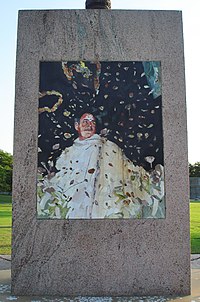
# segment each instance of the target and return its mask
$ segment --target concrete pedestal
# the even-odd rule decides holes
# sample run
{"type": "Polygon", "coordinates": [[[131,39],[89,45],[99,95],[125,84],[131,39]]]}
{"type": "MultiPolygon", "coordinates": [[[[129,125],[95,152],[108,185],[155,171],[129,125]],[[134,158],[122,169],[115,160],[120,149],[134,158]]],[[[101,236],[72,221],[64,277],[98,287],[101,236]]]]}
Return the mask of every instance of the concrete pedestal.
{"type": "Polygon", "coordinates": [[[12,293],[16,295],[120,296],[149,295],[188,295],[190,291],[190,255],[188,177],[184,65],[182,26],[181,12],[170,11],[60,10],[54,11],[19,11],[16,80],[15,129],[14,156],[13,213],[12,270],[12,293]],[[36,220],[36,189],[39,73],[39,61],[50,61],[75,61],[80,60],[121,61],[161,61],[162,71],[162,89],[165,179],[166,205],[166,219],[116,220],[42,220],[36,220]]]}

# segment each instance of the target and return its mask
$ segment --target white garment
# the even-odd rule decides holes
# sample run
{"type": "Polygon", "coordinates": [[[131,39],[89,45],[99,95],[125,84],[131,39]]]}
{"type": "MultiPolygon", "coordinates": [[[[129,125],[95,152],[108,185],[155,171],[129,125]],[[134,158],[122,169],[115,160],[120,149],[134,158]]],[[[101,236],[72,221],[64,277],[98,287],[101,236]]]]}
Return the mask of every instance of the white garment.
{"type": "Polygon", "coordinates": [[[125,156],[120,148],[115,144],[96,134],[89,138],[84,140],[76,139],[71,147],[65,149],[56,162],[56,167],[59,171],[48,183],[47,187],[53,189],[54,192],[49,196],[48,190],[44,191],[44,195],[38,198],[38,213],[43,211],[48,214],[48,207],[51,207],[50,217],[55,218],[97,218],[140,218],[144,217],[144,207],[150,207],[150,211],[146,211],[149,217],[164,216],[163,209],[159,208],[164,196],[164,190],[163,167],[158,164],[157,173],[159,179],[155,182],[153,178],[153,174],[146,171],[143,167],[136,166],[125,156]],[[51,212],[54,206],[55,211],[51,212]]]}

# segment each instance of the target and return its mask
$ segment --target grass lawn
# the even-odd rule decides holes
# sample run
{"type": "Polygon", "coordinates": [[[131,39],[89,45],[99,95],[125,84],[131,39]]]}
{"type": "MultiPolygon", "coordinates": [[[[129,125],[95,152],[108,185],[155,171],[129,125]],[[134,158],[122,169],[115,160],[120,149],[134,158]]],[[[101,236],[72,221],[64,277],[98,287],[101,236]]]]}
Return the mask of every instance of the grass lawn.
{"type": "Polygon", "coordinates": [[[11,237],[12,211],[11,196],[7,195],[0,195],[0,254],[10,254],[11,252],[11,237]]]}
{"type": "Polygon", "coordinates": [[[190,224],[191,242],[191,250],[193,254],[197,253],[200,254],[200,200],[199,202],[195,201],[191,201],[193,202],[190,202],[190,224]]]}
{"type": "MultiPolygon", "coordinates": [[[[10,254],[11,252],[11,223],[12,225],[11,219],[12,211],[11,196],[4,195],[0,195],[0,254],[10,254]]],[[[191,252],[194,254],[198,253],[199,255],[200,253],[200,201],[191,201],[190,204],[190,212],[191,244],[191,252]]]]}

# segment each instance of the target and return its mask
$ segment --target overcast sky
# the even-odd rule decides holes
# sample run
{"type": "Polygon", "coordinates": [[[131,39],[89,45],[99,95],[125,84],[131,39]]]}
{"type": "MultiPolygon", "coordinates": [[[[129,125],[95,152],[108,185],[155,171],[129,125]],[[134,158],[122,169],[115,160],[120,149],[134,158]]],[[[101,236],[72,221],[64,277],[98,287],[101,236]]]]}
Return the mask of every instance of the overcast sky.
{"type": "MultiPolygon", "coordinates": [[[[139,9],[162,10],[182,10],[183,14],[183,25],[184,33],[185,55],[186,85],[187,113],[188,119],[188,134],[189,156],[189,163],[200,161],[199,140],[198,129],[199,129],[200,97],[196,91],[200,86],[199,82],[200,60],[198,59],[200,52],[199,34],[200,24],[199,11],[200,13],[200,0],[148,0],[142,0],[138,1],[134,0],[112,0],[112,9],[139,9]]],[[[1,68],[0,79],[0,89],[1,93],[0,104],[1,111],[0,126],[0,149],[13,154],[14,96],[15,66],[16,52],[17,22],[18,10],[23,9],[84,9],[85,5],[85,1],[81,0],[66,1],[50,0],[13,0],[11,1],[3,1],[1,5],[0,32],[0,64],[1,68]]]]}

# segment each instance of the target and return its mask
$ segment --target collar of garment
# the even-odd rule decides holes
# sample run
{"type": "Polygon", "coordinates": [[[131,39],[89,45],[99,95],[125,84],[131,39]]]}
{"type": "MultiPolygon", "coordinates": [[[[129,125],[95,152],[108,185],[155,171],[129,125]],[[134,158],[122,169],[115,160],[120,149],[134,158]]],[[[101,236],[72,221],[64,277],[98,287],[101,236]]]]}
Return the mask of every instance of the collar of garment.
{"type": "Polygon", "coordinates": [[[74,142],[74,144],[77,146],[90,145],[95,144],[99,144],[101,142],[101,138],[98,134],[94,134],[92,137],[82,140],[81,141],[78,137],[74,142]]]}

